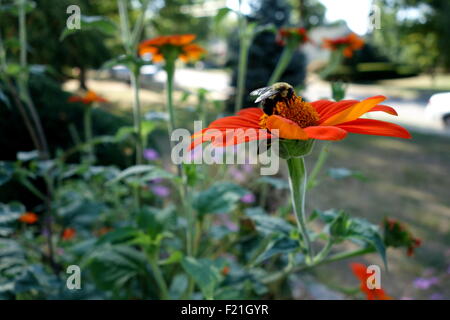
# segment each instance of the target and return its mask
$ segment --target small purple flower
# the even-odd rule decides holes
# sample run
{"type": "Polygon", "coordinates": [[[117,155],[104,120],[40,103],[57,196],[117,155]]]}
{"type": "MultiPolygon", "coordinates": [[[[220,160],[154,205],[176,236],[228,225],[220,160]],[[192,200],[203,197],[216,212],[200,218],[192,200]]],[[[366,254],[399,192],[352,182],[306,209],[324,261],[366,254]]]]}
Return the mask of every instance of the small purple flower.
{"type": "Polygon", "coordinates": [[[217,214],[214,223],[216,225],[222,225],[226,227],[231,231],[234,232],[238,231],[239,228],[238,227],[232,220],[231,222],[230,216],[227,214],[217,214]]]}
{"type": "Polygon", "coordinates": [[[428,289],[439,282],[439,280],[437,277],[433,277],[431,278],[418,278],[414,280],[414,286],[419,289],[423,290],[427,290],[428,289]]]}
{"type": "Polygon", "coordinates": [[[145,149],[143,153],[144,158],[149,161],[155,161],[159,159],[160,157],[159,153],[154,149],[150,148],[146,149],[145,149]]]}
{"type": "Polygon", "coordinates": [[[230,170],[229,168],[229,173],[233,179],[237,181],[238,182],[243,182],[245,180],[245,176],[241,171],[234,167],[233,166],[230,170]]]}
{"type": "Polygon", "coordinates": [[[247,173],[252,173],[254,168],[254,166],[250,164],[247,163],[242,166],[243,167],[243,171],[247,173]]]}
{"type": "Polygon", "coordinates": [[[248,193],[246,194],[242,197],[240,198],[241,202],[248,204],[254,203],[256,199],[254,194],[252,193],[248,193]]]}
{"type": "Polygon", "coordinates": [[[152,192],[157,196],[162,197],[164,198],[169,196],[170,194],[171,193],[169,188],[165,186],[161,185],[156,185],[151,187],[152,192]]]}
{"type": "Polygon", "coordinates": [[[444,296],[440,293],[433,293],[430,297],[431,300],[444,300],[444,296]]]}
{"type": "Polygon", "coordinates": [[[450,264],[447,269],[447,274],[450,274],[450,264]]]}

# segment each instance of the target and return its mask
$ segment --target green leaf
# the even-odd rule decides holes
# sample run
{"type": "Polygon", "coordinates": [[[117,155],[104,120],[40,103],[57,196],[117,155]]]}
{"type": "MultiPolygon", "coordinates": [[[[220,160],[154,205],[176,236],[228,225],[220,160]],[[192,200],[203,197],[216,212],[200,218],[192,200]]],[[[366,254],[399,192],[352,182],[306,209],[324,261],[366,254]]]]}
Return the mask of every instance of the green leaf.
{"type": "Polygon", "coordinates": [[[1,161],[0,164],[0,186],[10,181],[13,176],[14,172],[14,166],[13,164],[9,162],[5,162],[1,161]]]}
{"type": "Polygon", "coordinates": [[[283,237],[283,238],[278,239],[271,242],[268,247],[266,251],[264,252],[257,258],[256,263],[259,263],[264,261],[270,258],[275,255],[280,254],[284,254],[298,251],[299,247],[299,242],[296,240],[283,237]]]}
{"type": "Polygon", "coordinates": [[[110,69],[118,65],[122,65],[126,66],[130,70],[134,70],[135,67],[139,67],[152,64],[151,61],[146,61],[136,56],[132,55],[121,55],[105,62],[101,67],[101,69],[110,69]]]}
{"type": "Polygon", "coordinates": [[[157,127],[155,122],[151,121],[142,121],[141,124],[141,129],[142,139],[146,140],[149,134],[155,130],[156,128],[157,127]]]}
{"type": "Polygon", "coordinates": [[[80,29],[71,29],[65,28],[62,33],[60,37],[60,41],[64,40],[68,36],[75,33],[82,31],[91,30],[96,30],[101,32],[107,35],[114,35],[117,30],[116,24],[107,18],[99,16],[82,16],[80,17],[81,21],[80,29]]]}
{"type": "Polygon", "coordinates": [[[182,298],[182,296],[187,288],[188,284],[188,277],[184,274],[177,274],[173,279],[170,285],[169,292],[169,294],[172,300],[173,299],[178,300],[182,298]]]}
{"type": "Polygon", "coordinates": [[[216,26],[221,23],[228,14],[233,11],[233,10],[227,7],[225,7],[220,9],[219,9],[215,17],[214,18],[214,23],[216,26]]]}
{"type": "Polygon", "coordinates": [[[243,196],[249,192],[248,190],[232,183],[226,182],[218,182],[208,189],[196,194],[193,200],[193,207],[198,211],[199,215],[211,214],[226,213],[230,212],[235,209],[236,205],[243,196]]]}
{"type": "Polygon", "coordinates": [[[272,186],[276,189],[279,190],[288,189],[289,187],[289,185],[287,181],[283,179],[270,177],[268,176],[263,176],[258,179],[257,180],[258,183],[266,183],[272,186]]]}
{"type": "Polygon", "coordinates": [[[192,257],[186,257],[181,262],[184,269],[194,280],[202,292],[205,298],[209,300],[214,298],[214,293],[221,279],[220,269],[217,266],[212,260],[204,258],[205,259],[196,259],[192,257]]]}
{"type": "Polygon", "coordinates": [[[257,231],[261,232],[265,236],[276,234],[284,234],[287,238],[295,228],[283,219],[277,217],[271,216],[264,212],[263,208],[249,208],[245,210],[245,214],[252,220],[254,221],[257,231]]]}
{"type": "Polygon", "coordinates": [[[136,165],[128,168],[119,173],[114,179],[110,180],[107,184],[112,184],[126,179],[138,176],[138,180],[144,183],[154,179],[162,178],[163,179],[174,179],[175,177],[173,174],[163,169],[153,165],[136,165]]]}
{"type": "Polygon", "coordinates": [[[147,259],[143,253],[130,246],[124,245],[117,245],[113,246],[108,245],[97,248],[97,250],[90,255],[89,268],[92,273],[92,277],[100,288],[106,290],[111,290],[124,287],[133,281],[138,285],[140,276],[147,277],[147,271],[146,269],[147,259]]]}
{"type": "Polygon", "coordinates": [[[14,202],[15,203],[6,204],[0,203],[0,222],[1,224],[8,223],[12,222],[16,220],[26,211],[25,206],[20,203],[14,202]]]}
{"type": "Polygon", "coordinates": [[[18,152],[17,155],[17,160],[25,162],[27,161],[34,160],[38,158],[39,158],[39,151],[37,150],[32,150],[34,151],[24,152],[18,152]]]}
{"type": "Polygon", "coordinates": [[[354,171],[346,168],[329,168],[327,172],[329,176],[335,179],[355,178],[360,180],[362,181],[366,181],[368,180],[366,176],[362,173],[358,171],[354,171]]]}
{"type": "Polygon", "coordinates": [[[8,108],[9,109],[11,109],[11,104],[9,99],[7,95],[1,90],[0,91],[0,101],[4,103],[8,108]]]}
{"type": "Polygon", "coordinates": [[[98,244],[103,244],[107,243],[116,244],[122,244],[130,241],[137,237],[140,232],[139,231],[139,230],[133,227],[123,227],[116,229],[109,232],[104,235],[98,239],[98,244]]]}
{"type": "Polygon", "coordinates": [[[175,206],[169,206],[162,209],[161,208],[145,207],[142,209],[137,218],[137,222],[140,229],[154,239],[159,234],[166,230],[170,229],[174,224],[173,218],[175,217],[174,212],[175,206]]]}
{"type": "Polygon", "coordinates": [[[135,135],[135,130],[133,126],[123,126],[116,132],[115,137],[116,141],[119,142],[120,142],[131,136],[135,135]]]}

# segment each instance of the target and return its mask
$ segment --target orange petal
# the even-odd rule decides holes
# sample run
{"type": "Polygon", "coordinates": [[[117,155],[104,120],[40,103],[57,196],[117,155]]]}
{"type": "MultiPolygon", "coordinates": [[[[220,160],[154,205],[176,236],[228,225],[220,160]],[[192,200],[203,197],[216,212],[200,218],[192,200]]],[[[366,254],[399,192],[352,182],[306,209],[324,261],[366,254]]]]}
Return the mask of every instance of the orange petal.
{"type": "Polygon", "coordinates": [[[312,104],[316,109],[319,113],[320,117],[320,122],[318,123],[322,123],[332,116],[345,110],[349,108],[359,102],[358,100],[344,100],[337,102],[325,100],[321,100],[319,105],[318,106],[317,102],[313,102],[312,104]],[[318,110],[316,106],[320,107],[320,111],[318,110]]]}
{"type": "Polygon", "coordinates": [[[359,117],[368,112],[374,107],[378,104],[387,98],[383,96],[373,96],[375,97],[368,98],[332,116],[325,120],[322,124],[325,125],[335,125],[346,122],[358,119],[359,117]]]}
{"type": "Polygon", "coordinates": [[[347,135],[346,131],[340,128],[332,126],[312,126],[303,129],[307,134],[309,138],[312,138],[322,140],[340,140],[344,139],[347,135]]]}
{"type": "Polygon", "coordinates": [[[392,115],[397,116],[398,116],[398,114],[395,109],[389,106],[383,105],[377,105],[368,112],[380,111],[385,112],[392,115]]]}
{"type": "Polygon", "coordinates": [[[389,136],[403,138],[407,139],[412,138],[410,134],[407,130],[400,126],[395,124],[378,120],[368,119],[359,119],[343,123],[336,126],[343,129],[348,132],[361,134],[372,135],[389,136]]]}
{"type": "Polygon", "coordinates": [[[366,272],[367,269],[365,265],[360,263],[353,263],[350,265],[353,273],[361,282],[365,282],[368,276],[366,272]]]}
{"type": "Polygon", "coordinates": [[[277,115],[270,115],[266,121],[266,125],[269,130],[278,129],[280,138],[296,140],[307,140],[308,136],[304,130],[294,122],[292,121],[277,115]]]}

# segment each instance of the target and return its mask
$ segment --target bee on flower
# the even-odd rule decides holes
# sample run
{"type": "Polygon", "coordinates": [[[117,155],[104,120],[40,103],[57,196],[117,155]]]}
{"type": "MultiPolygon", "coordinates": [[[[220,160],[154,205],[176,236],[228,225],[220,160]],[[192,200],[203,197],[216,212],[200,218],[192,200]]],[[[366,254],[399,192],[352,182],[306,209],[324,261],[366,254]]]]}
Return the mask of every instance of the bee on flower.
{"type": "Polygon", "coordinates": [[[394,115],[398,115],[392,107],[380,104],[387,98],[381,95],[368,98],[361,101],[355,100],[344,100],[337,102],[326,100],[320,100],[312,102],[306,102],[301,97],[296,95],[292,87],[286,83],[277,83],[270,87],[260,89],[254,93],[261,96],[255,101],[263,103],[263,109],[257,108],[249,108],[241,110],[234,116],[226,117],[215,120],[206,128],[199,132],[194,133],[191,149],[210,140],[215,147],[220,147],[239,144],[254,140],[264,140],[274,138],[280,138],[284,140],[297,140],[304,141],[313,139],[324,140],[342,140],[350,133],[385,136],[404,138],[411,138],[409,132],[399,125],[379,120],[359,118],[367,113],[379,111],[394,115]],[[224,134],[224,139],[217,139],[217,129],[224,134]],[[257,129],[267,129],[263,131],[257,129]],[[277,135],[273,132],[277,130],[277,135]]]}

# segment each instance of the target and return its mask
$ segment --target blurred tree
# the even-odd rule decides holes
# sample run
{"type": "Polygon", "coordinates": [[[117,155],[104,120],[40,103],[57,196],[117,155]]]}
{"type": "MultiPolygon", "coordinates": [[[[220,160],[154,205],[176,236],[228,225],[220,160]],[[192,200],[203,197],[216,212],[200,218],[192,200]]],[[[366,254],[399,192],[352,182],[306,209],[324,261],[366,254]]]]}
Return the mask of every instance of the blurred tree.
{"type": "Polygon", "coordinates": [[[289,0],[290,3],[293,9],[291,17],[293,24],[302,26],[308,29],[324,24],[325,20],[326,7],[317,0],[289,0]]]}
{"type": "MultiPolygon", "coordinates": [[[[82,15],[109,15],[116,11],[115,6],[110,6],[113,2],[109,1],[110,7],[103,2],[102,6],[98,6],[93,0],[35,0],[36,8],[27,14],[27,35],[30,48],[29,58],[30,64],[50,65],[59,75],[61,80],[71,75],[72,68],[77,68],[80,87],[86,88],[86,69],[91,68],[97,68],[113,56],[106,46],[105,35],[93,30],[80,32],[69,36],[62,41],[58,39],[66,26],[66,21],[69,15],[65,12],[69,5],[80,5],[82,15]]],[[[17,33],[17,17],[13,15],[5,15],[0,21],[0,27],[10,42],[9,49],[13,56],[17,54],[18,47],[11,41],[17,33]]]]}
{"type": "Polygon", "coordinates": [[[450,56],[448,53],[450,50],[450,21],[449,17],[450,7],[450,1],[446,0],[400,0],[396,1],[386,0],[377,0],[373,2],[381,8],[381,30],[374,30],[374,41],[392,60],[400,62],[413,64],[433,74],[440,67],[450,71],[450,56]],[[409,16],[408,13],[415,13],[409,16]]]}
{"type": "MultiPolygon", "coordinates": [[[[262,32],[256,36],[250,49],[248,63],[248,69],[246,79],[246,92],[243,107],[250,107],[254,106],[253,100],[248,95],[252,90],[266,86],[271,75],[276,66],[283,49],[283,47],[276,43],[276,35],[272,32],[262,32]]],[[[254,21],[261,25],[274,24],[277,28],[290,25],[290,16],[292,9],[289,5],[286,0],[261,0],[263,1],[253,2],[253,13],[248,17],[249,21],[254,21]]],[[[306,73],[306,57],[299,49],[294,55],[289,65],[279,81],[286,81],[296,87],[303,85],[306,73]]],[[[228,64],[233,70],[232,82],[235,86],[237,78],[238,46],[237,31],[231,39],[229,45],[230,54],[228,64]]]]}
{"type": "Polygon", "coordinates": [[[166,34],[175,34],[194,33],[201,40],[207,39],[210,32],[210,23],[213,13],[208,11],[206,4],[207,4],[207,0],[165,0],[160,3],[159,8],[154,7],[155,13],[150,21],[150,23],[153,28],[153,33],[165,35],[166,34]]]}

